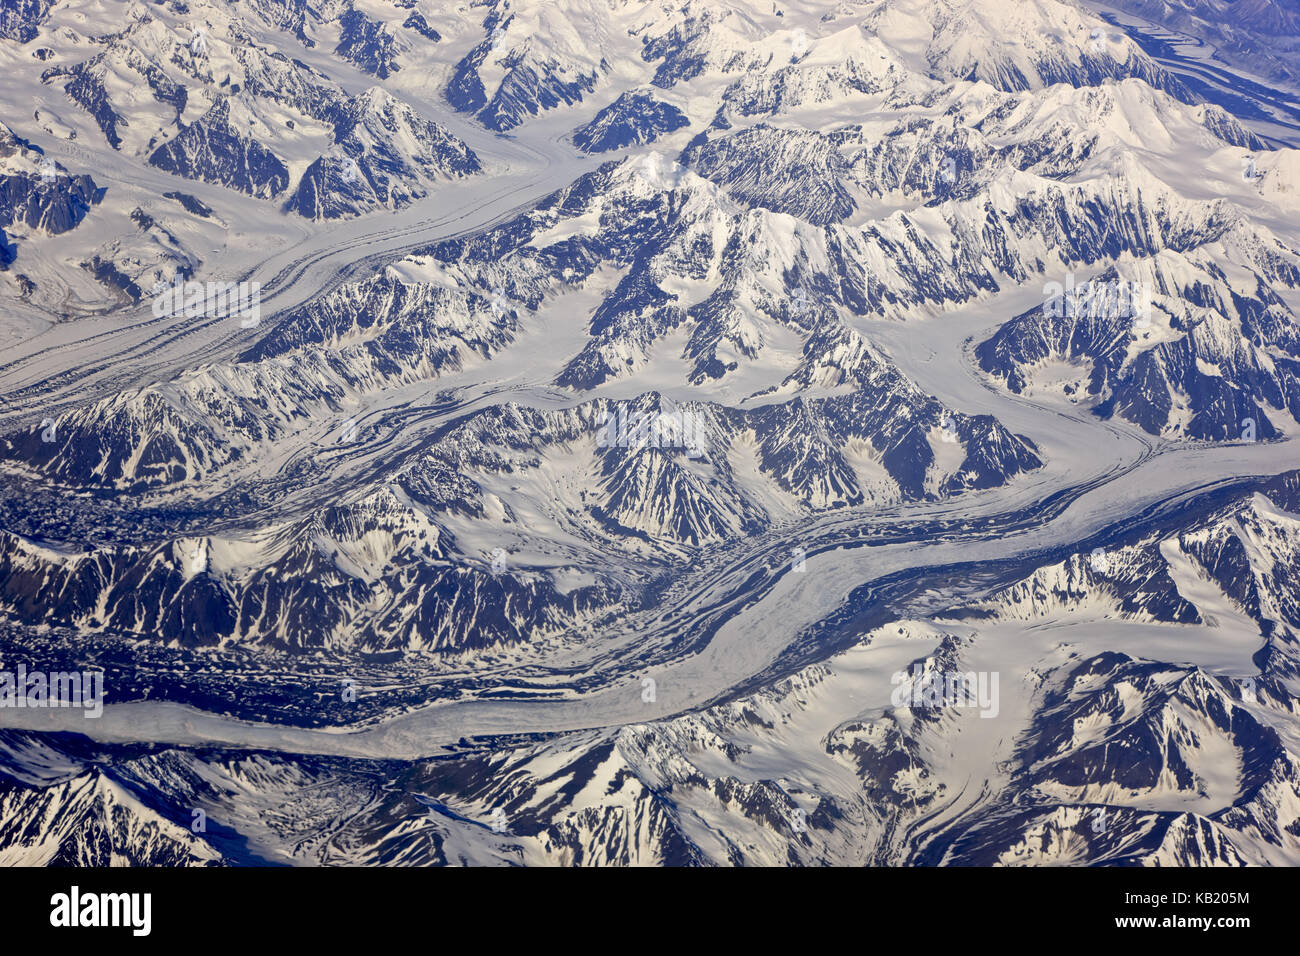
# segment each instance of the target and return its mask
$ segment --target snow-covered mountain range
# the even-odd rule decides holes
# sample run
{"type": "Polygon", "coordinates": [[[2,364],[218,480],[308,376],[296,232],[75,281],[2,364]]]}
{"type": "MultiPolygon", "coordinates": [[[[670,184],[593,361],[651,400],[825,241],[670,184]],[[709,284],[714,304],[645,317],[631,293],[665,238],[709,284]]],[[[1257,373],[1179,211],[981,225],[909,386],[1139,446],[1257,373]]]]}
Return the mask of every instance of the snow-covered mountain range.
{"type": "MultiPolygon", "coordinates": [[[[817,0],[797,7],[743,0],[499,0],[459,4],[380,0],[57,1],[3,6],[0,150],[0,468],[0,669],[103,669],[105,713],[0,706],[0,861],[28,864],[378,864],[1293,865],[1300,860],[1300,454],[1300,158],[1259,110],[1210,100],[1116,23],[1071,0],[817,0]]],[[[1285,11],[1235,2],[1233,36],[1285,34],[1285,11]]]]}
{"type": "Polygon", "coordinates": [[[1294,87],[1300,80],[1300,10],[1283,0],[1111,0],[1106,6],[1132,14],[1158,25],[1213,44],[1219,56],[1234,66],[1271,80],[1285,82],[1294,87]]]}

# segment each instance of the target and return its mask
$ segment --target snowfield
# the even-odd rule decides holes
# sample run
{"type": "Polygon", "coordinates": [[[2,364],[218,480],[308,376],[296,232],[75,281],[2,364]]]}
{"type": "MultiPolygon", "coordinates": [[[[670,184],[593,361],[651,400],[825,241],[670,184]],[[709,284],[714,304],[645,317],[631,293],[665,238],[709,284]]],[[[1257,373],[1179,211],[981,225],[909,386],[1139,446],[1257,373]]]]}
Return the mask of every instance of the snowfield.
{"type": "Polygon", "coordinates": [[[776,7],[742,0],[482,3],[244,0],[154,4],[56,1],[0,37],[0,296],[0,668],[104,670],[103,715],[0,697],[0,861],[17,864],[1296,865],[1300,862],[1300,161],[1276,37],[1249,50],[1250,22],[1212,39],[1230,60],[1202,57],[1193,20],[1157,26],[1136,3],[871,0],[776,7]],[[180,283],[246,283],[257,309],[190,314],[159,299],[180,283]],[[194,807],[222,826],[193,832],[194,807]]]}

